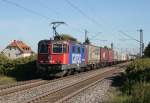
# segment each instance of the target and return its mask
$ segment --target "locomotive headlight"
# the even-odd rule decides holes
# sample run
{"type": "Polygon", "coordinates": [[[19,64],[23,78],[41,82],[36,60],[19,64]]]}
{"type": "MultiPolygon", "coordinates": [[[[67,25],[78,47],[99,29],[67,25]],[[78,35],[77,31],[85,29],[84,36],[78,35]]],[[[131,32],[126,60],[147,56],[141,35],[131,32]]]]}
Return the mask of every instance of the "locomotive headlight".
{"type": "Polygon", "coordinates": [[[48,60],[51,60],[51,56],[48,56],[48,60]]]}

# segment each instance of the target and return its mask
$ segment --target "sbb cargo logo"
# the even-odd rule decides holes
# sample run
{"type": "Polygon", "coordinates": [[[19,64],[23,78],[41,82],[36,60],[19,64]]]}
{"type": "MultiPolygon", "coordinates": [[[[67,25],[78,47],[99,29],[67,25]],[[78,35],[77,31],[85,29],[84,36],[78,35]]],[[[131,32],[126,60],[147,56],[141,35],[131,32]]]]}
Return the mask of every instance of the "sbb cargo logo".
{"type": "Polygon", "coordinates": [[[81,55],[79,54],[72,54],[72,63],[79,64],[81,63],[81,55]]]}

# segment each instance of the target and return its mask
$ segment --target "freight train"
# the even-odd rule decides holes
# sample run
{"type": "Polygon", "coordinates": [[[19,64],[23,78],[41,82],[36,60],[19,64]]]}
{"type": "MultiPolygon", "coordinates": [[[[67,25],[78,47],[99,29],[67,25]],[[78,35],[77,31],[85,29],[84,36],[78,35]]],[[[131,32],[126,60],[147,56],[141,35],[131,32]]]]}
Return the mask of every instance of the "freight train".
{"type": "MultiPolygon", "coordinates": [[[[62,76],[69,75],[67,74],[72,74],[76,72],[80,72],[93,69],[99,68],[115,64],[129,60],[128,59],[128,55],[126,54],[120,53],[110,48],[98,47],[100,46],[93,45],[89,43],[81,43],[74,41],[70,40],[66,40],[58,39],[59,38],[52,40],[43,40],[39,41],[38,45],[38,49],[37,68],[38,74],[43,77],[48,77],[52,75],[60,74],[62,76]]],[[[56,32],[56,28],[54,27],[53,26],[54,32],[56,32]]]]}
{"type": "Polygon", "coordinates": [[[65,41],[61,40],[41,40],[38,44],[38,57],[37,61],[38,73],[43,77],[47,77],[51,75],[58,74],[60,73],[63,76],[73,73],[78,72],[94,69],[111,65],[126,61],[128,60],[128,55],[121,53],[120,53],[109,48],[104,48],[89,44],[83,44],[68,40],[65,41]]]}

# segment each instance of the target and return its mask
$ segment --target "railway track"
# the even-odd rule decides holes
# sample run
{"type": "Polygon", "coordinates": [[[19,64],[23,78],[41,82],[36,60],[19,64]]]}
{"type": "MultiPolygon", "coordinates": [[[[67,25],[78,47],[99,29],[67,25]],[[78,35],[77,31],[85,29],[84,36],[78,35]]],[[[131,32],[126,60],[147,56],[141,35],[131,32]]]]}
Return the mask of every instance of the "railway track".
{"type": "Polygon", "coordinates": [[[23,85],[30,83],[39,81],[40,80],[42,79],[36,79],[34,80],[22,81],[10,84],[4,85],[0,85],[0,91],[4,90],[5,89],[11,88],[16,86],[23,85]]]}
{"type": "MultiPolygon", "coordinates": [[[[103,75],[97,80],[93,81],[90,83],[86,85],[82,88],[80,86],[81,89],[76,90],[76,91],[71,93],[71,94],[68,95],[63,98],[62,98],[54,103],[72,103],[72,102],[76,103],[77,98],[79,98],[79,96],[82,96],[86,90],[87,90],[96,86],[97,84],[104,83],[105,80],[110,77],[117,75],[121,72],[123,71],[118,70],[116,71],[112,71],[112,74],[110,70],[110,75],[109,72],[107,76],[103,76],[103,75]]],[[[78,101],[80,101],[80,103],[82,103],[83,100],[81,99],[81,102],[79,99],[78,101]]],[[[52,102],[48,102],[46,103],[50,103],[52,102]]],[[[43,103],[45,103],[44,101],[43,103]]]]}
{"type": "MultiPolygon", "coordinates": [[[[28,89],[33,87],[42,85],[48,83],[57,82],[55,81],[66,79],[64,78],[72,77],[72,75],[70,75],[70,76],[57,79],[51,80],[46,80],[38,79],[26,81],[18,82],[13,84],[5,85],[1,86],[0,89],[0,96],[6,95],[12,93],[23,90],[28,89]]],[[[84,74],[83,72],[82,74],[84,74]]]]}
{"type": "MultiPolygon", "coordinates": [[[[93,75],[93,76],[82,80],[77,82],[78,83],[73,83],[69,85],[58,89],[53,91],[48,92],[32,99],[32,100],[27,101],[24,103],[54,103],[54,102],[58,103],[62,103],[66,101],[70,98],[76,95],[80,92],[96,84],[96,83],[101,81],[107,77],[109,77],[111,75],[120,71],[121,71],[123,70],[119,70],[114,67],[113,69],[109,70],[99,74],[93,75]],[[72,94],[70,95],[68,97],[68,94],[72,94]]],[[[119,65],[119,67],[123,67],[126,65],[119,65]]]]}
{"type": "Polygon", "coordinates": [[[46,80],[36,79],[38,80],[33,80],[24,82],[20,82],[16,84],[11,85],[7,85],[7,86],[0,89],[0,96],[3,96],[9,94],[14,93],[18,91],[20,91],[31,88],[35,86],[37,86],[41,85],[45,83],[47,83],[47,81],[46,80]]]}
{"type": "MultiPolygon", "coordinates": [[[[105,77],[106,79],[106,75],[108,76],[109,74],[109,76],[116,72],[116,71],[117,70],[113,69],[112,70],[104,72],[104,73],[96,75],[96,76],[91,77],[84,80],[79,81],[78,83],[74,83],[59,89],[54,91],[48,92],[50,93],[43,94],[43,95],[38,97],[31,101],[26,102],[29,103],[52,103],[56,102],[58,103],[62,103],[68,100],[66,99],[69,99],[69,97],[73,97],[74,95],[78,93],[78,92],[83,90],[87,88],[86,86],[90,84],[92,83],[93,86],[96,82],[97,82],[104,79],[105,77]],[[61,100],[61,98],[63,98],[69,94],[72,93],[74,94],[70,96],[67,98],[61,100]],[[79,91],[77,91],[78,89],[79,91]]],[[[90,87],[92,85],[88,86],[90,87]]]]}
{"type": "MultiPolygon", "coordinates": [[[[87,72],[86,72],[79,74],[66,77],[57,79],[56,80],[46,81],[41,81],[33,83],[28,83],[24,85],[16,86],[11,88],[5,89],[0,92],[0,103],[29,103],[36,102],[42,103],[47,101],[51,101],[48,98],[51,98],[51,100],[52,103],[58,100],[59,100],[68,94],[70,94],[70,90],[75,90],[73,91],[77,90],[72,88],[82,87],[88,84],[88,81],[94,81],[94,79],[99,78],[103,75],[102,74],[106,75],[105,73],[110,71],[111,69],[114,70],[115,70],[116,67],[107,67],[104,69],[95,70],[87,72]],[[58,95],[58,94],[62,94],[63,95],[58,95]],[[68,90],[66,90],[67,88],[68,90]],[[81,84],[82,83],[84,84],[81,84]]],[[[117,67],[119,68],[120,66],[118,65],[117,67]]]]}
{"type": "MultiPolygon", "coordinates": [[[[5,85],[1,87],[0,88],[0,96],[6,95],[9,94],[14,93],[18,91],[20,91],[34,87],[35,87],[49,83],[50,83],[62,80],[66,78],[73,77],[74,77],[74,75],[71,75],[69,76],[57,79],[51,80],[44,80],[40,79],[25,81],[16,83],[9,85],[5,85]]],[[[91,71],[80,73],[83,74],[87,74],[88,72],[92,72],[91,71]]],[[[80,75],[78,74],[76,75],[75,76],[76,76],[80,75]]],[[[95,71],[94,69],[93,71],[95,71]]]]}

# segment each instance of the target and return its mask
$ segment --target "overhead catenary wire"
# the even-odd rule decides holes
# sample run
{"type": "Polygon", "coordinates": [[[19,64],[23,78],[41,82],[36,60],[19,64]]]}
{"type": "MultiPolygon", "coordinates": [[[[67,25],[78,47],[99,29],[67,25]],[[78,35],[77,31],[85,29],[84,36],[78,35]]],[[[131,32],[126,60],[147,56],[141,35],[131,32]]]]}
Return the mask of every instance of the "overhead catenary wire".
{"type": "Polygon", "coordinates": [[[1,0],[1,1],[9,4],[17,7],[23,9],[28,12],[34,14],[43,18],[47,20],[51,20],[51,18],[38,12],[23,6],[13,1],[7,0],[1,0]]]}
{"type": "Polygon", "coordinates": [[[140,43],[140,41],[129,35],[122,31],[119,31],[120,33],[127,37],[140,43]]]}
{"type": "Polygon", "coordinates": [[[88,15],[83,11],[82,12],[81,8],[78,7],[68,0],[63,0],[73,8],[76,9],[79,13],[86,17],[87,19],[93,23],[98,26],[103,26],[99,23],[97,22],[99,21],[97,21],[88,15]]]}
{"type": "MultiPolygon", "coordinates": [[[[106,31],[109,32],[109,30],[106,30],[103,26],[103,25],[99,23],[100,22],[96,20],[87,14],[79,7],[74,4],[69,0],[64,0],[65,2],[77,11],[81,14],[87,19],[94,24],[99,28],[101,28],[106,31]]],[[[112,32],[108,33],[111,34],[111,33],[112,32]]]]}
{"type": "MultiPolygon", "coordinates": [[[[43,15],[43,14],[31,9],[17,3],[13,1],[7,0],[0,0],[3,2],[14,6],[21,9],[25,10],[25,11],[30,13],[41,17],[47,20],[55,21],[53,20],[55,19],[52,20],[49,16],[43,15]]],[[[78,29],[78,30],[76,28],[72,27],[71,28],[77,31],[80,31],[80,32],[82,31],[78,29]]],[[[66,26],[68,26],[67,24],[66,26]]],[[[58,15],[58,12],[57,13],[58,15]]],[[[69,26],[70,28],[70,25],[69,26]]]]}
{"type": "MultiPolygon", "coordinates": [[[[13,1],[7,0],[0,0],[11,5],[15,6],[24,10],[28,12],[41,17],[47,20],[52,20],[49,16],[43,15],[43,14],[31,9],[17,3],[13,1]]],[[[98,26],[102,26],[100,23],[90,16],[85,13],[82,9],[75,5],[71,2],[69,1],[71,0],[63,0],[65,1],[73,8],[75,9],[88,19],[90,21],[94,24],[98,26]]],[[[76,29],[76,30],[76,31],[80,31],[81,33],[81,30],[77,30],[77,29],[77,28],[75,28],[71,27],[74,29],[76,29]]]]}
{"type": "MultiPolygon", "coordinates": [[[[15,6],[24,10],[28,12],[41,17],[47,20],[52,20],[53,21],[49,16],[43,15],[43,14],[36,11],[28,8],[13,1],[7,0],[0,0],[8,4],[15,6]]],[[[76,9],[89,20],[98,26],[100,26],[100,24],[94,19],[89,16],[85,13],[79,8],[68,0],[65,0],[67,3],[75,9],[76,9]]],[[[80,31],[82,30],[78,30],[76,31],[80,31]]]]}

